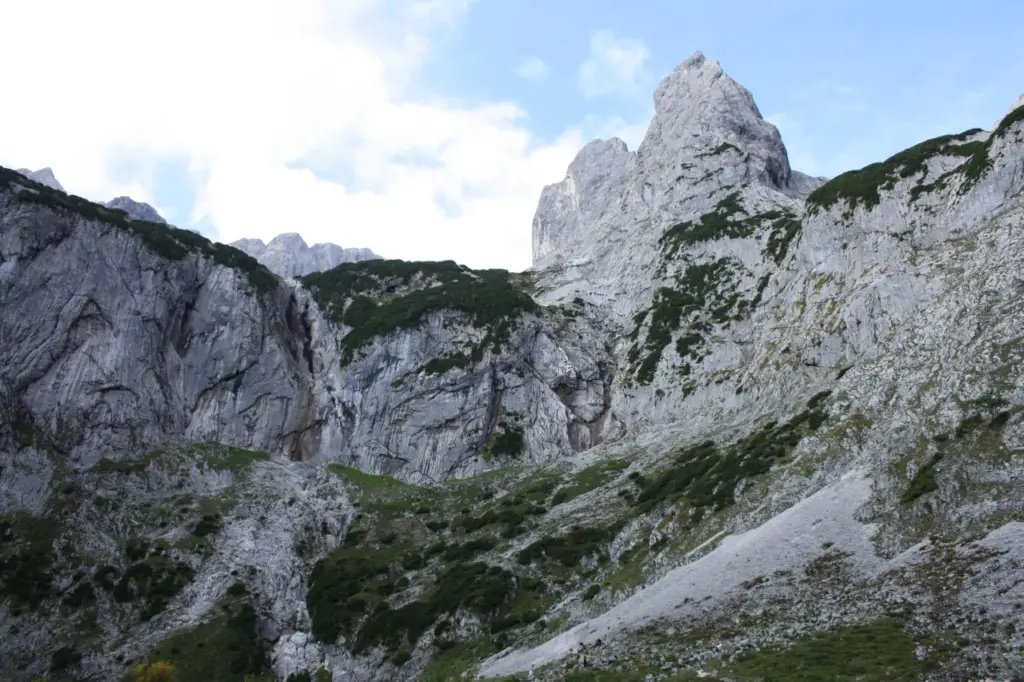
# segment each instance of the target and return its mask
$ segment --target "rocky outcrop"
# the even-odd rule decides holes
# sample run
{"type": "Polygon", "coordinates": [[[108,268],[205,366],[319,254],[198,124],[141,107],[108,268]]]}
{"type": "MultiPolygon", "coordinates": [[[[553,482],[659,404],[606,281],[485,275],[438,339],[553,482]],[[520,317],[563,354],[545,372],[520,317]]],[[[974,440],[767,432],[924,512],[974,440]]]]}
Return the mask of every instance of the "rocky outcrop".
{"type": "Polygon", "coordinates": [[[17,172],[34,181],[42,184],[50,188],[63,192],[65,191],[63,187],[56,178],[51,168],[47,167],[34,171],[27,169],[19,169],[17,172]]]}
{"type": "Polygon", "coordinates": [[[565,259],[571,256],[570,248],[579,234],[588,229],[597,219],[615,209],[628,183],[630,173],[635,163],[635,156],[620,139],[615,139],[591,142],[582,149],[570,165],[565,179],[557,184],[546,186],[542,191],[533,223],[533,262],[554,259],[565,259]]]}
{"type": "Polygon", "coordinates": [[[298,233],[285,233],[274,238],[267,244],[257,239],[242,239],[230,244],[255,258],[274,272],[285,278],[292,278],[329,270],[344,263],[358,262],[381,258],[370,250],[365,248],[344,248],[328,243],[314,244],[311,248],[298,233]]]}
{"type": "Polygon", "coordinates": [[[137,220],[159,223],[166,223],[166,220],[148,203],[136,201],[126,196],[119,196],[106,203],[108,207],[122,210],[126,212],[130,218],[137,220]]]}

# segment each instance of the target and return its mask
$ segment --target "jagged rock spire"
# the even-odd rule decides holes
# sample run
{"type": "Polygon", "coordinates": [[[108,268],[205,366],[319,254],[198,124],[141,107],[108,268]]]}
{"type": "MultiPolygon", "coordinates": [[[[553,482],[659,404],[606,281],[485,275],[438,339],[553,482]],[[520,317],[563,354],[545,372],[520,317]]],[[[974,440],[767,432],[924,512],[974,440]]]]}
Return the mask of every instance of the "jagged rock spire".
{"type": "Polygon", "coordinates": [[[617,202],[625,188],[632,170],[635,154],[629,151],[625,142],[617,138],[606,140],[595,140],[584,146],[571,163],[564,180],[543,188],[533,223],[533,257],[534,263],[553,253],[560,253],[575,237],[582,228],[595,220],[617,202]]]}
{"type": "Polygon", "coordinates": [[[686,204],[695,194],[704,196],[727,187],[757,184],[794,196],[805,195],[823,182],[792,171],[779,131],[763,118],[750,92],[726,74],[718,63],[697,50],[659,83],[654,94],[655,113],[642,143],[634,154],[620,140],[594,141],[584,147],[570,165],[565,179],[543,189],[533,223],[533,263],[540,267],[553,259],[573,260],[606,238],[597,227],[607,216],[628,215],[637,221],[671,219],[693,207],[686,204]]]}
{"type": "Polygon", "coordinates": [[[743,175],[752,180],[756,178],[779,189],[784,189],[789,181],[790,167],[787,153],[778,130],[763,118],[750,92],[723,71],[718,61],[708,59],[698,50],[659,83],[654,94],[655,114],[647,134],[638,151],[641,165],[659,167],[680,157],[707,153],[732,147],[747,156],[741,162],[743,175]]]}

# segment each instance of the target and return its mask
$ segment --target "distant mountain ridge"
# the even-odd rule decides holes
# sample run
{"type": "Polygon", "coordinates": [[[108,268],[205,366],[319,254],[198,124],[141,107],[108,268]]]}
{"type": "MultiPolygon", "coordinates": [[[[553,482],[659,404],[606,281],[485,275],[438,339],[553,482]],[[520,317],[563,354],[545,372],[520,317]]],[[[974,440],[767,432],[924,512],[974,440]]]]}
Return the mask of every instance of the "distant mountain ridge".
{"type": "MultiPolygon", "coordinates": [[[[309,246],[299,233],[282,233],[266,243],[259,239],[249,238],[238,240],[230,244],[256,259],[276,274],[288,279],[329,270],[341,264],[378,259],[382,258],[368,248],[344,248],[332,243],[319,243],[309,246]]],[[[119,196],[105,203],[107,207],[125,211],[132,219],[168,224],[154,207],[147,203],[138,201],[126,196],[119,196]]],[[[35,171],[23,168],[16,171],[26,177],[58,191],[67,193],[49,166],[35,171]]]]}
{"type": "Polygon", "coordinates": [[[241,239],[229,244],[255,258],[272,271],[285,278],[294,278],[317,272],[324,272],[344,263],[359,262],[382,258],[368,248],[344,248],[332,243],[319,243],[309,246],[299,233],[284,233],[273,238],[268,244],[259,239],[241,239]]]}

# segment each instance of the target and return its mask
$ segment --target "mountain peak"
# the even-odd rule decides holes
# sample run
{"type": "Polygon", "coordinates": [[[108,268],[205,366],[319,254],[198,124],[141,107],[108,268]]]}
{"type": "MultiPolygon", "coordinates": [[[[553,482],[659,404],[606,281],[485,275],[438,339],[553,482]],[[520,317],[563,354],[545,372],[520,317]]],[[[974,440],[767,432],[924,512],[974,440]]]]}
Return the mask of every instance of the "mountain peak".
{"type": "Polygon", "coordinates": [[[607,140],[595,140],[588,143],[579,151],[569,166],[565,177],[561,182],[546,186],[543,190],[535,213],[532,227],[533,245],[533,262],[536,263],[550,254],[560,255],[575,240],[579,233],[617,202],[626,187],[634,163],[635,155],[620,138],[612,138],[607,140]]]}
{"type": "Polygon", "coordinates": [[[32,180],[51,188],[63,192],[67,192],[56,178],[50,167],[45,167],[35,171],[23,168],[17,170],[17,172],[32,180]]]}
{"type": "Polygon", "coordinates": [[[136,201],[130,197],[126,196],[119,196],[106,203],[107,207],[123,210],[133,219],[157,223],[166,223],[166,220],[148,203],[136,201]]]}
{"type": "Polygon", "coordinates": [[[678,156],[687,152],[694,154],[704,153],[730,145],[746,155],[744,176],[760,176],[766,183],[780,189],[786,187],[790,174],[788,156],[777,129],[763,118],[750,92],[724,72],[718,61],[707,58],[698,50],[660,82],[654,93],[655,115],[648,133],[639,151],[640,155],[678,156]]]}
{"type": "Polygon", "coordinates": [[[706,61],[706,58],[702,51],[696,50],[693,54],[682,63],[682,65],[692,67],[698,67],[706,61]]]}
{"type": "Polygon", "coordinates": [[[344,248],[332,243],[319,243],[309,246],[302,236],[294,231],[277,235],[268,242],[253,238],[237,240],[230,245],[252,256],[272,271],[285,278],[299,277],[315,272],[326,271],[345,263],[379,259],[379,255],[367,248],[344,248]]]}
{"type": "Polygon", "coordinates": [[[563,181],[543,188],[533,222],[533,264],[538,267],[554,258],[574,260],[609,244],[605,228],[615,224],[614,215],[654,216],[666,223],[695,209],[690,200],[696,198],[698,205],[711,193],[723,188],[758,185],[793,196],[805,196],[824,181],[792,171],[779,131],[762,116],[750,92],[725,73],[720,64],[697,50],[660,82],[654,93],[655,114],[637,151],[631,153],[620,139],[600,140],[586,144],[571,163],[563,181]]]}
{"type": "Polygon", "coordinates": [[[267,249],[278,248],[282,248],[306,250],[309,246],[301,235],[295,232],[289,232],[277,235],[267,243],[267,249]]]}

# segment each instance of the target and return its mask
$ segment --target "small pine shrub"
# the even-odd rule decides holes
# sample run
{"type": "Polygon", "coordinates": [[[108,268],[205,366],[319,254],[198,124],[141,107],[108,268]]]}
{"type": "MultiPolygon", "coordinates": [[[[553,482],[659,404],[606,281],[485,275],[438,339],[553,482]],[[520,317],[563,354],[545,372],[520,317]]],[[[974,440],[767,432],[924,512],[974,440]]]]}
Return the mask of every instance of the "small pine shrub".
{"type": "Polygon", "coordinates": [[[131,678],[132,682],[175,682],[174,667],[166,661],[157,661],[152,663],[141,663],[131,670],[131,678]]]}

